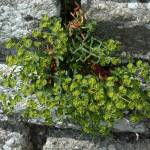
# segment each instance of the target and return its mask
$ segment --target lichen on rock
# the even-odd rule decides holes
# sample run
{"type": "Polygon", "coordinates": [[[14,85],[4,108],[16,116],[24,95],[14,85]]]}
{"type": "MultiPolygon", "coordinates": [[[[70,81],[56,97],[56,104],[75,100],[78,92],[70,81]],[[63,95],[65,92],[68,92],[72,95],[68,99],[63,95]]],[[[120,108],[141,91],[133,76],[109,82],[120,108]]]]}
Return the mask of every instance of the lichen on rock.
{"type": "Polygon", "coordinates": [[[19,38],[31,32],[31,30],[37,26],[38,21],[41,17],[44,14],[48,14],[49,17],[55,16],[59,16],[60,14],[60,1],[58,0],[12,0],[14,1],[8,0],[1,0],[0,3],[0,54],[9,54],[8,50],[4,49],[3,43],[8,39],[11,38],[19,38]]]}

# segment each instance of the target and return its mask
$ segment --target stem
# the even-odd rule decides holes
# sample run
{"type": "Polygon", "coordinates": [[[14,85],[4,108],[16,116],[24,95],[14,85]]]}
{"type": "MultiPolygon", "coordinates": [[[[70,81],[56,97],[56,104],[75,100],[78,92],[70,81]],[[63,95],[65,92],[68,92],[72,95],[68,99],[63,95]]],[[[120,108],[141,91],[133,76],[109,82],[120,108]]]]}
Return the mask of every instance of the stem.
{"type": "Polygon", "coordinates": [[[130,103],[130,101],[121,96],[119,96],[120,98],[129,103],[130,103]]]}

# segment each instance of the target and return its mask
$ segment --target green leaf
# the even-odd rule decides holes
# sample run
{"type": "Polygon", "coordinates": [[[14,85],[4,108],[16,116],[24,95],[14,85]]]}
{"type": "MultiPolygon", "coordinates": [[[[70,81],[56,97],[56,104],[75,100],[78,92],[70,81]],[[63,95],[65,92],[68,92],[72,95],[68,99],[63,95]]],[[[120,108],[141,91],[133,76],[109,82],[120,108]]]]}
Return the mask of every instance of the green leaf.
{"type": "Polygon", "coordinates": [[[124,86],[120,86],[119,88],[119,92],[123,95],[126,95],[127,94],[127,90],[124,86]]]}
{"type": "Polygon", "coordinates": [[[8,66],[12,66],[16,64],[17,64],[17,60],[15,56],[8,56],[7,55],[6,62],[8,66]]]}
{"type": "Polygon", "coordinates": [[[6,48],[10,49],[13,48],[14,48],[15,44],[16,44],[13,39],[9,39],[5,44],[6,48]]]}
{"type": "Polygon", "coordinates": [[[35,47],[39,47],[43,44],[40,42],[39,42],[35,41],[34,44],[35,47]]]}
{"type": "Polygon", "coordinates": [[[31,48],[32,44],[32,40],[30,39],[25,39],[24,42],[24,46],[27,48],[31,48]]]}

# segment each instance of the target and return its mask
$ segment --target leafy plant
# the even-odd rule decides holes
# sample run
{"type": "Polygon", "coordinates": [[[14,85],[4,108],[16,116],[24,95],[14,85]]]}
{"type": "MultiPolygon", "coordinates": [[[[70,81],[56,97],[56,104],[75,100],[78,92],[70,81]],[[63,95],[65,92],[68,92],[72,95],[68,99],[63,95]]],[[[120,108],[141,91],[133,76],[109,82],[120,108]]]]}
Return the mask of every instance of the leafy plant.
{"type": "Polygon", "coordinates": [[[7,57],[7,65],[13,68],[11,72],[7,74],[1,73],[2,80],[1,85],[8,87],[13,87],[18,86],[17,80],[18,82],[19,78],[22,82],[14,95],[12,96],[5,93],[0,93],[0,99],[2,100],[4,112],[8,114],[15,114],[17,104],[23,104],[26,106],[21,115],[25,119],[42,118],[46,124],[54,124],[61,120],[63,123],[70,122],[80,125],[85,132],[93,134],[105,134],[110,133],[112,127],[115,121],[125,117],[134,122],[140,121],[146,118],[150,118],[150,90],[149,86],[150,82],[150,76],[149,74],[150,68],[149,64],[140,60],[136,62],[130,58],[126,60],[126,65],[122,60],[122,56],[117,56],[116,52],[118,53],[121,47],[120,42],[110,39],[106,41],[101,41],[94,36],[94,30],[95,22],[86,21],[81,10],[79,10],[73,14],[75,19],[71,21],[64,28],[61,24],[61,19],[53,17],[49,19],[46,15],[42,18],[38,28],[33,31],[31,35],[22,37],[19,41],[12,39],[7,42],[7,48],[15,48],[17,51],[17,55],[7,57]],[[21,68],[18,70],[18,65],[21,68]]]}

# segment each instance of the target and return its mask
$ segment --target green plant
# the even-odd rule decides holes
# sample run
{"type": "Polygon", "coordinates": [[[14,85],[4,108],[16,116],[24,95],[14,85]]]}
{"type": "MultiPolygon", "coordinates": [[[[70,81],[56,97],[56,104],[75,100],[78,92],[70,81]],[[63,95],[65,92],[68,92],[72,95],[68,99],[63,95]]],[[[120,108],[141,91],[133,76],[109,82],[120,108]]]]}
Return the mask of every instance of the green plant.
{"type": "Polygon", "coordinates": [[[12,72],[6,75],[2,71],[1,74],[2,79],[1,83],[3,86],[12,87],[16,86],[18,78],[21,79],[22,83],[14,96],[8,95],[4,93],[0,93],[0,99],[2,100],[4,112],[9,115],[15,113],[15,108],[18,103],[25,103],[26,107],[24,111],[21,115],[24,119],[37,118],[43,118],[47,124],[54,124],[58,121],[67,122],[72,122],[80,125],[85,132],[93,134],[104,134],[109,133],[115,121],[125,117],[130,118],[131,121],[135,122],[140,121],[146,118],[150,118],[150,87],[149,89],[150,77],[149,73],[150,69],[149,64],[140,60],[136,62],[130,58],[126,62],[124,65],[121,56],[117,57],[115,54],[119,51],[121,46],[120,42],[110,39],[106,41],[102,41],[94,37],[93,35],[95,23],[91,22],[85,20],[81,10],[80,10],[74,14],[75,20],[71,21],[66,27],[62,27],[60,19],[54,17],[49,19],[47,16],[43,16],[38,29],[34,30],[31,35],[23,37],[21,40],[17,41],[14,39],[9,40],[6,44],[7,48],[15,48],[17,51],[17,55],[7,57],[7,64],[13,68],[12,72]],[[54,111],[57,118],[53,117],[54,111]],[[20,70],[17,70],[17,66],[20,66],[20,70]]]}

